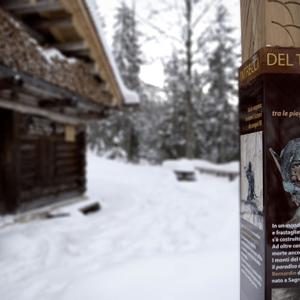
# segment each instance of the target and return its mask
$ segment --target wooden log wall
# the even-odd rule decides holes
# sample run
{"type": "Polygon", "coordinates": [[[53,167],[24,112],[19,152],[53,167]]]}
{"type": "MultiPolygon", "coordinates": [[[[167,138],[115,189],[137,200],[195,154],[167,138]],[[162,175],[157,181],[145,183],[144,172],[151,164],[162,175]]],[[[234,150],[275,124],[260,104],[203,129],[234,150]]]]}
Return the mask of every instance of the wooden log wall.
{"type": "Polygon", "coordinates": [[[50,204],[61,199],[65,199],[71,195],[79,195],[84,193],[86,184],[85,173],[85,132],[83,128],[76,128],[75,142],[67,142],[65,139],[65,126],[60,124],[36,117],[24,115],[20,115],[19,130],[20,133],[19,138],[19,154],[20,190],[18,202],[20,210],[31,208],[45,203],[50,204]]]}
{"type": "Polygon", "coordinates": [[[243,62],[250,58],[255,52],[264,47],[269,46],[300,47],[300,1],[276,0],[241,0],[241,15],[242,37],[242,58],[243,62]]]}

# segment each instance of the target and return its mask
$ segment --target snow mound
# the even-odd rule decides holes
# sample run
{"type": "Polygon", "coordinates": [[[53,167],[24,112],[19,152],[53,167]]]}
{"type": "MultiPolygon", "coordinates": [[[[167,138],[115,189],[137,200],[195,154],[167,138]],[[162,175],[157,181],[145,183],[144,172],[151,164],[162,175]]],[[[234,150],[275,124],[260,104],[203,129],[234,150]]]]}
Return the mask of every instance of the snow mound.
{"type": "Polygon", "coordinates": [[[182,159],[180,160],[167,160],[163,162],[163,167],[169,169],[173,171],[179,171],[194,172],[195,170],[194,161],[192,160],[182,159]]]}
{"type": "Polygon", "coordinates": [[[239,162],[235,161],[223,164],[216,164],[203,160],[196,160],[194,164],[196,168],[205,168],[218,171],[237,172],[238,174],[240,167],[239,162]]]}
{"type": "Polygon", "coordinates": [[[84,298],[91,300],[154,300],[197,300],[201,299],[220,300],[239,300],[239,244],[238,181],[229,182],[223,179],[199,174],[197,182],[178,182],[170,169],[160,166],[133,165],[97,157],[94,153],[88,153],[88,195],[91,200],[100,202],[103,208],[99,213],[88,216],[75,216],[7,226],[0,230],[0,283],[1,299],[10,300],[80,300],[84,298]]]}
{"type": "Polygon", "coordinates": [[[186,171],[191,171],[197,169],[195,168],[200,168],[218,171],[233,172],[239,172],[239,162],[236,161],[224,164],[217,164],[204,160],[195,160],[181,159],[179,160],[168,160],[164,161],[163,166],[168,169],[175,171],[177,170],[186,171]]]}

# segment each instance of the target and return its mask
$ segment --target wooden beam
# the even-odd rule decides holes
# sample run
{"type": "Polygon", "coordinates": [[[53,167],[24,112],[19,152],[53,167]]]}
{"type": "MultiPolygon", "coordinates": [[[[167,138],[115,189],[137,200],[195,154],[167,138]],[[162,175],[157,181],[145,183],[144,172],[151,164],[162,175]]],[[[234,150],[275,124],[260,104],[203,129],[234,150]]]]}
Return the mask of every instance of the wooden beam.
{"type": "Polygon", "coordinates": [[[65,54],[71,56],[78,57],[78,59],[82,59],[85,62],[90,62],[91,60],[90,55],[90,51],[87,49],[82,49],[84,50],[80,50],[72,52],[65,52],[65,54]]]}
{"type": "Polygon", "coordinates": [[[74,99],[67,98],[65,99],[46,99],[40,100],[38,104],[40,108],[54,108],[71,107],[76,106],[76,101],[72,100],[74,99]]]}
{"type": "Polygon", "coordinates": [[[65,28],[73,26],[72,23],[72,18],[69,16],[65,16],[67,17],[64,17],[49,19],[34,20],[31,22],[29,22],[29,26],[34,28],[36,30],[46,30],[54,28],[65,28]]]}
{"type": "MultiPolygon", "coordinates": [[[[21,27],[26,30],[29,35],[37,41],[37,42],[42,43],[45,41],[45,36],[44,36],[35,30],[30,26],[22,20],[19,18],[13,15],[11,15],[11,19],[12,18],[16,21],[14,22],[20,23],[21,27]]],[[[0,0],[0,7],[2,6],[2,2],[4,2],[0,0]]]]}
{"type": "Polygon", "coordinates": [[[255,52],[264,47],[269,46],[296,47],[300,47],[300,2],[294,1],[268,0],[241,0],[242,50],[242,58],[244,62],[252,56],[255,52]]]}
{"type": "Polygon", "coordinates": [[[12,76],[8,77],[1,77],[0,80],[0,90],[5,90],[9,89],[13,86],[15,85],[18,86],[22,86],[23,83],[22,80],[12,76]]]}
{"type": "Polygon", "coordinates": [[[37,87],[29,83],[25,82],[22,85],[19,90],[24,92],[30,95],[36,96],[38,98],[43,98],[50,99],[48,98],[59,99],[63,99],[64,97],[62,94],[58,93],[49,88],[47,89],[43,89],[39,87],[37,87]]]}
{"type": "Polygon", "coordinates": [[[0,91],[10,90],[11,91],[16,94],[22,94],[37,98],[38,99],[44,98],[49,99],[49,98],[54,99],[51,101],[62,101],[60,100],[65,98],[60,94],[53,90],[48,88],[48,89],[37,87],[28,82],[22,80],[21,77],[12,76],[10,77],[6,77],[0,78],[0,91]]]}
{"type": "Polygon", "coordinates": [[[85,113],[81,113],[77,116],[81,117],[79,118],[85,120],[87,122],[91,122],[96,120],[100,120],[108,117],[108,113],[105,111],[101,112],[103,113],[91,113],[93,112],[85,113]]]}
{"type": "Polygon", "coordinates": [[[45,117],[51,120],[65,124],[75,125],[79,125],[84,123],[84,121],[79,118],[72,117],[57,113],[44,109],[34,107],[30,107],[27,105],[10,101],[5,99],[0,99],[0,107],[5,109],[9,109],[21,113],[35,115],[45,117]]]}
{"type": "Polygon", "coordinates": [[[60,0],[62,4],[66,9],[73,16],[74,20],[74,25],[77,31],[80,35],[86,42],[91,52],[91,56],[96,63],[101,77],[105,79],[109,86],[111,91],[114,96],[112,99],[112,106],[121,106],[124,100],[122,92],[115,74],[113,68],[109,62],[105,48],[97,29],[90,11],[87,5],[86,1],[78,0],[60,0]]]}
{"type": "Polygon", "coordinates": [[[28,1],[12,0],[6,1],[8,0],[4,1],[1,1],[0,4],[4,9],[18,15],[25,15],[37,13],[42,13],[46,12],[59,11],[63,9],[59,1],[57,0],[47,0],[32,2],[34,1],[28,1]]]}
{"type": "MultiPolygon", "coordinates": [[[[14,77],[19,78],[24,82],[24,86],[28,87],[28,91],[35,94],[37,98],[40,92],[40,91],[44,90],[44,98],[58,98],[64,99],[68,98],[72,99],[78,103],[78,108],[88,109],[97,112],[101,112],[105,109],[105,105],[102,104],[67,90],[63,88],[50,83],[40,78],[34,77],[24,73],[20,71],[15,71],[7,67],[0,64],[0,77],[14,77]]],[[[102,97],[106,99],[107,94],[102,97]]]]}
{"type": "MultiPolygon", "coordinates": [[[[15,74],[15,72],[5,67],[0,65],[0,98],[1,100],[0,107],[14,110],[22,113],[35,114],[47,117],[52,120],[61,121],[64,119],[67,124],[74,121],[74,117],[78,122],[85,123],[94,119],[104,118],[105,115],[108,108],[101,104],[96,103],[88,99],[76,96],[76,95],[61,88],[54,86],[39,79],[31,77],[22,73],[15,74]]],[[[102,99],[109,100],[111,96],[108,92],[103,92],[102,99]]]]}
{"type": "Polygon", "coordinates": [[[64,43],[54,44],[53,47],[54,47],[61,51],[65,53],[71,53],[83,51],[89,50],[88,49],[86,45],[83,41],[78,41],[80,42],[74,42],[64,43]]]}
{"type": "MultiPolygon", "coordinates": [[[[103,90],[101,94],[101,99],[98,100],[104,103],[108,103],[113,101],[113,97],[111,93],[107,91],[105,91],[103,90]]],[[[84,103],[79,102],[78,105],[79,108],[83,108],[83,109],[87,106],[84,106],[84,103]]]]}

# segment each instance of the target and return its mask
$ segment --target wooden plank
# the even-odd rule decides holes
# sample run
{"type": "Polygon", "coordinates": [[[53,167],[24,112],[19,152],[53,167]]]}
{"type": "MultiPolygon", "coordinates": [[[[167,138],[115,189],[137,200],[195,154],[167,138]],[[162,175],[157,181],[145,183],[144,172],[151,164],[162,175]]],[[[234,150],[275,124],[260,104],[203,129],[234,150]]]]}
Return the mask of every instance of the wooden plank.
{"type": "MultiPolygon", "coordinates": [[[[44,36],[25,23],[17,16],[10,14],[11,16],[11,18],[15,19],[15,21],[21,25],[23,29],[25,29],[29,35],[33,38],[38,42],[40,43],[44,43],[45,41],[45,36],[44,36]]],[[[3,7],[2,1],[0,0],[0,5],[3,7]]]]}
{"type": "Polygon", "coordinates": [[[79,165],[79,161],[75,160],[66,159],[65,162],[61,160],[62,161],[57,161],[55,162],[55,166],[56,170],[63,170],[65,168],[74,167],[78,167],[79,169],[80,163],[79,165]]]}
{"type": "Polygon", "coordinates": [[[62,193],[75,191],[79,191],[81,189],[79,189],[77,184],[75,183],[70,183],[72,184],[67,184],[58,186],[58,189],[57,189],[59,193],[62,193]]]}
{"type": "Polygon", "coordinates": [[[57,152],[56,154],[56,158],[57,160],[62,159],[66,159],[70,158],[71,159],[75,159],[79,158],[79,154],[77,152],[73,151],[68,151],[70,152],[57,152]]]}
{"type": "Polygon", "coordinates": [[[21,159],[27,161],[25,160],[31,161],[29,160],[34,161],[35,159],[35,155],[36,155],[34,151],[30,152],[31,151],[23,152],[22,150],[21,155],[21,159]]]}
{"type": "Polygon", "coordinates": [[[239,176],[239,172],[235,171],[231,171],[221,170],[206,168],[200,167],[196,167],[196,170],[201,174],[207,174],[219,177],[226,177],[231,181],[238,177],[239,176]]]}
{"type": "Polygon", "coordinates": [[[42,108],[52,108],[61,107],[59,108],[66,107],[76,105],[76,103],[74,103],[73,99],[68,98],[66,99],[56,99],[52,98],[54,99],[44,99],[39,101],[39,107],[42,108]]]}
{"type": "Polygon", "coordinates": [[[36,173],[31,171],[29,172],[28,170],[27,172],[22,174],[22,182],[25,181],[30,180],[31,178],[33,181],[36,175],[36,173]]]}
{"type": "Polygon", "coordinates": [[[19,209],[20,212],[24,212],[30,210],[41,207],[42,206],[57,202],[62,201],[73,198],[74,197],[81,196],[83,192],[81,191],[70,191],[72,192],[68,192],[62,193],[58,195],[51,195],[42,197],[42,196],[34,198],[31,198],[31,202],[27,200],[30,200],[30,194],[22,195],[26,197],[27,201],[27,202],[23,202],[19,209]]]}
{"type": "Polygon", "coordinates": [[[298,47],[300,47],[300,2],[294,1],[272,0],[241,0],[241,10],[242,42],[242,59],[244,63],[249,58],[257,51],[266,46],[298,47]]]}
{"type": "Polygon", "coordinates": [[[15,85],[20,86],[22,85],[22,81],[21,80],[17,80],[16,78],[12,76],[9,76],[5,77],[5,76],[0,78],[0,90],[7,90],[11,88],[11,87],[15,85]]]}
{"type": "Polygon", "coordinates": [[[21,161],[21,167],[20,165],[21,173],[22,175],[25,172],[36,172],[36,165],[31,162],[21,161]]]}
{"type": "Polygon", "coordinates": [[[123,103],[123,97],[121,89],[119,85],[115,76],[114,71],[112,67],[109,62],[105,49],[103,42],[100,37],[93,19],[85,1],[77,0],[70,1],[68,0],[60,0],[62,4],[65,8],[73,17],[73,24],[80,36],[84,39],[88,46],[91,52],[91,59],[96,62],[97,67],[100,77],[105,79],[106,83],[107,82],[114,97],[111,100],[113,106],[121,106],[123,103]]]}
{"type": "MultiPolygon", "coordinates": [[[[32,136],[21,136],[20,154],[21,164],[20,198],[19,207],[31,207],[37,202],[45,204],[58,201],[62,195],[74,193],[82,194],[85,191],[86,181],[83,162],[85,145],[85,132],[80,127],[76,127],[76,133],[78,137],[78,141],[69,144],[64,141],[64,134],[58,134],[54,130],[50,136],[39,136],[34,139],[26,139],[32,136]],[[41,198],[44,201],[40,202],[41,198]]],[[[31,117],[23,115],[18,128],[22,129],[26,123],[31,121],[31,117]]]]}
{"type": "Polygon", "coordinates": [[[85,52],[88,53],[88,48],[86,44],[82,41],[77,41],[75,42],[62,43],[51,45],[55,48],[66,54],[73,54],[85,52]]]}
{"type": "Polygon", "coordinates": [[[46,0],[34,2],[30,1],[11,0],[7,1],[1,1],[1,5],[4,9],[8,10],[13,13],[19,15],[25,15],[37,13],[43,13],[48,12],[59,11],[63,9],[59,1],[57,0],[46,0]]]}
{"type": "Polygon", "coordinates": [[[12,137],[13,135],[13,144],[10,145],[10,151],[12,151],[13,157],[12,167],[12,171],[11,176],[13,176],[11,179],[11,183],[14,185],[10,187],[13,197],[12,195],[11,203],[9,206],[11,210],[16,210],[20,202],[21,184],[21,167],[20,144],[20,127],[19,125],[21,120],[21,116],[18,112],[13,112],[12,137]]]}
{"type": "Polygon", "coordinates": [[[33,20],[32,22],[29,22],[29,26],[34,28],[36,30],[41,30],[57,28],[62,28],[71,27],[72,25],[72,18],[69,16],[64,16],[66,17],[62,17],[49,19],[33,20]]]}
{"type": "Polygon", "coordinates": [[[196,179],[195,172],[193,171],[175,171],[175,175],[176,175],[178,181],[196,181],[196,179]]]}
{"type": "Polygon", "coordinates": [[[13,70],[1,64],[0,65],[0,77],[16,77],[23,82],[23,85],[31,88],[31,92],[35,91],[38,93],[41,91],[47,91],[47,95],[44,96],[47,98],[52,98],[71,99],[78,104],[78,109],[85,109],[90,110],[93,112],[99,112],[100,114],[107,109],[104,105],[99,103],[95,103],[95,101],[89,99],[81,96],[75,93],[50,83],[40,78],[35,77],[24,73],[25,72],[17,71],[13,70]],[[51,94],[51,97],[48,96],[51,94]]]}
{"type": "Polygon", "coordinates": [[[76,128],[74,126],[66,125],[65,128],[65,141],[68,142],[76,142],[76,128]]]}
{"type": "MultiPolygon", "coordinates": [[[[20,89],[20,91],[30,94],[28,95],[33,95],[38,97],[39,98],[45,98],[47,102],[48,99],[54,99],[58,100],[61,99],[65,99],[61,94],[54,90],[48,87],[48,88],[37,87],[31,84],[24,82],[22,86],[18,89],[20,89]]],[[[40,100],[40,104],[42,101],[43,100],[40,100]]]]}
{"type": "Polygon", "coordinates": [[[81,171],[79,167],[77,166],[68,166],[70,167],[66,167],[62,169],[57,169],[56,171],[56,175],[59,176],[71,175],[75,173],[75,174],[80,173],[82,173],[79,171],[81,171]]]}
{"type": "Polygon", "coordinates": [[[7,172],[10,167],[11,160],[12,160],[11,156],[11,152],[8,148],[11,130],[10,131],[12,120],[12,112],[5,110],[0,109],[0,128],[1,126],[0,135],[1,142],[0,145],[0,213],[5,213],[7,209],[7,204],[9,192],[9,185],[7,184],[8,180],[7,172]]]}
{"type": "Polygon", "coordinates": [[[99,212],[97,211],[101,210],[101,206],[99,202],[96,202],[85,206],[80,209],[81,212],[86,215],[89,214],[99,212]]]}
{"type": "Polygon", "coordinates": [[[22,143],[20,147],[20,150],[23,152],[21,153],[26,152],[28,151],[33,152],[35,148],[35,145],[33,144],[27,143],[29,144],[23,143],[22,143]]]}
{"type": "Polygon", "coordinates": [[[83,124],[84,122],[83,120],[78,118],[67,116],[63,114],[51,112],[47,110],[34,107],[32,107],[22,104],[2,99],[0,99],[0,108],[10,109],[21,113],[28,114],[32,114],[48,118],[49,119],[57,122],[75,125],[83,124]]]}
{"type": "Polygon", "coordinates": [[[68,153],[70,151],[77,149],[77,144],[73,143],[61,143],[57,142],[56,145],[56,147],[59,152],[60,153],[64,153],[62,152],[68,153]]]}
{"type": "Polygon", "coordinates": [[[84,182],[84,178],[78,175],[68,175],[70,176],[66,176],[56,177],[55,180],[56,185],[61,184],[75,184],[76,186],[80,185],[80,183],[84,182]]]}

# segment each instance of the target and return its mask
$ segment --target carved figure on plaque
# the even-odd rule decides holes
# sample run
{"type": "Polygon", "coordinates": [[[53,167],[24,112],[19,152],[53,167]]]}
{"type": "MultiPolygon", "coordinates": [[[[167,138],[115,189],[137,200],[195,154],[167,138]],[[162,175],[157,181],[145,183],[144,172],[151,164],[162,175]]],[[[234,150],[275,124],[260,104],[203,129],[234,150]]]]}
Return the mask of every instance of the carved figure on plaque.
{"type": "Polygon", "coordinates": [[[300,138],[289,141],[288,143],[283,149],[279,155],[270,147],[270,152],[278,169],[280,173],[282,178],[282,182],[284,190],[291,195],[291,199],[299,208],[300,204],[300,138]]]}

